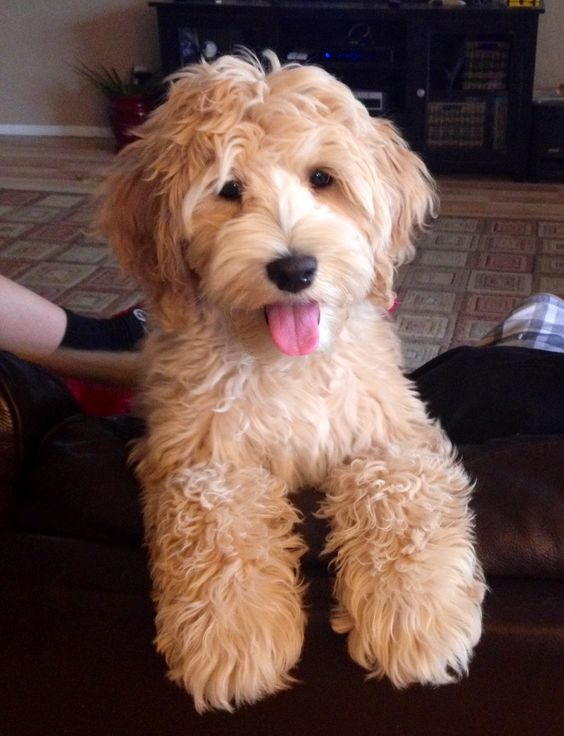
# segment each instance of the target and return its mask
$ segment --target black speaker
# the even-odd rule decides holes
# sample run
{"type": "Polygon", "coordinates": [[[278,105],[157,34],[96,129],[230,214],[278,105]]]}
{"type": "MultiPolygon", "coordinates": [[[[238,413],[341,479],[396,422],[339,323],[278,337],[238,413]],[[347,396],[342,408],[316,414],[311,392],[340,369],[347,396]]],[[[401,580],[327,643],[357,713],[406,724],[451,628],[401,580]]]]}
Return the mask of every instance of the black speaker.
{"type": "Polygon", "coordinates": [[[533,114],[532,137],[530,150],[529,171],[530,178],[534,180],[546,179],[564,181],[564,98],[557,99],[541,100],[533,102],[533,114]]]}

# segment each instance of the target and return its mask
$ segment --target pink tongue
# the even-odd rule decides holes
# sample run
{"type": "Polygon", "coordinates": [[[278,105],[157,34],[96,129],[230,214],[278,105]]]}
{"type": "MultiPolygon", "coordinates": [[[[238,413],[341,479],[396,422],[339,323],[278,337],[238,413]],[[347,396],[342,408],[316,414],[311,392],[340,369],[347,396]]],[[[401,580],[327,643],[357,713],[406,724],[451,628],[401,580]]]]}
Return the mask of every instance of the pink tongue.
{"type": "Polygon", "coordinates": [[[300,356],[308,354],[316,350],[319,342],[319,326],[320,310],[317,302],[302,304],[279,303],[266,306],[266,314],[271,337],[276,346],[284,353],[293,356],[300,356]]]}

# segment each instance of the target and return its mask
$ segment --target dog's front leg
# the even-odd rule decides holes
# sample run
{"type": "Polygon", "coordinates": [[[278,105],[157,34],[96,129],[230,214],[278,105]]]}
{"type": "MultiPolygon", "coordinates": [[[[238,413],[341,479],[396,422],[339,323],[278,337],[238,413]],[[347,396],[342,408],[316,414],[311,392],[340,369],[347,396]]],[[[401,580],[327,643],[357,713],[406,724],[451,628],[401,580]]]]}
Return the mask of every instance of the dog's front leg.
{"type": "Polygon", "coordinates": [[[263,470],[241,469],[225,465],[201,465],[178,472],[153,494],[150,485],[145,489],[147,534],[152,560],[152,573],[156,606],[157,648],[165,657],[170,669],[170,678],[191,692],[198,711],[214,708],[231,710],[234,706],[254,701],[287,686],[292,680],[288,673],[300,657],[305,619],[302,611],[299,560],[305,546],[293,529],[298,514],[288,501],[284,484],[263,470]]]}
{"type": "Polygon", "coordinates": [[[396,686],[402,687],[414,682],[437,684],[450,682],[466,671],[472,651],[481,634],[481,603],[485,589],[481,569],[474,552],[471,514],[468,509],[470,486],[462,468],[453,460],[445,441],[441,450],[407,446],[400,451],[359,458],[335,470],[330,479],[321,515],[330,520],[332,529],[328,538],[326,551],[335,554],[337,607],[331,620],[335,631],[348,634],[348,646],[351,657],[376,677],[387,675],[396,686]]]}

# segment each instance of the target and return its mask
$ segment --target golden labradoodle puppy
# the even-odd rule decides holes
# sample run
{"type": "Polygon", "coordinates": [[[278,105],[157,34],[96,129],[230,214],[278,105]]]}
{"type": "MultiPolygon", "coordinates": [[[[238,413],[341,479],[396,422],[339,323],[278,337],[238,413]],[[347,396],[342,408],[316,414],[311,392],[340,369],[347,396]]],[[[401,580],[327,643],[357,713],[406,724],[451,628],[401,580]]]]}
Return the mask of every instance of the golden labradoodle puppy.
{"type": "Polygon", "coordinates": [[[334,555],[336,606],[331,618],[334,631],[348,635],[349,655],[373,676],[387,676],[399,688],[413,682],[442,684],[465,672],[481,630],[482,573],[474,551],[469,482],[441,428],[428,417],[411,383],[401,374],[399,343],[386,312],[393,300],[392,281],[396,266],[412,254],[411,231],[422,224],[435,199],[427,170],[387,121],[373,119],[345,86],[317,67],[282,66],[271,54],[269,74],[254,59],[227,57],[180,71],[167,100],[140,129],[140,138],[120,154],[106,186],[100,222],[125,269],[144,284],[154,328],[145,348],[144,407],[149,431],[133,453],[144,492],[144,512],[156,606],[157,646],[169,665],[171,678],[191,693],[198,711],[252,702],[289,685],[305,634],[299,561],[305,546],[294,528],[299,518],[289,496],[304,485],[323,491],[321,514],[331,523],[325,551],[334,555]]]}

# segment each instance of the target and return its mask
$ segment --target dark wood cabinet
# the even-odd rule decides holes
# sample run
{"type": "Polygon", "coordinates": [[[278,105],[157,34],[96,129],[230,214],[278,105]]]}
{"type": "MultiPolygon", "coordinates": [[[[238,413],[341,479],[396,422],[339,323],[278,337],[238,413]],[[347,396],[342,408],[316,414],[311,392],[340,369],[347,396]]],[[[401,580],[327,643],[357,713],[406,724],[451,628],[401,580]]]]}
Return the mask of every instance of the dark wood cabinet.
{"type": "Polygon", "coordinates": [[[163,72],[168,73],[199,59],[202,53],[226,53],[241,45],[258,52],[269,47],[275,50],[283,61],[297,60],[319,64],[349,85],[374,114],[386,115],[395,121],[414,149],[420,152],[434,172],[505,173],[520,178],[526,177],[531,125],[532,94],[538,22],[542,8],[434,7],[425,2],[401,2],[394,8],[387,2],[363,2],[235,0],[152,3],[157,10],[163,72]]]}

